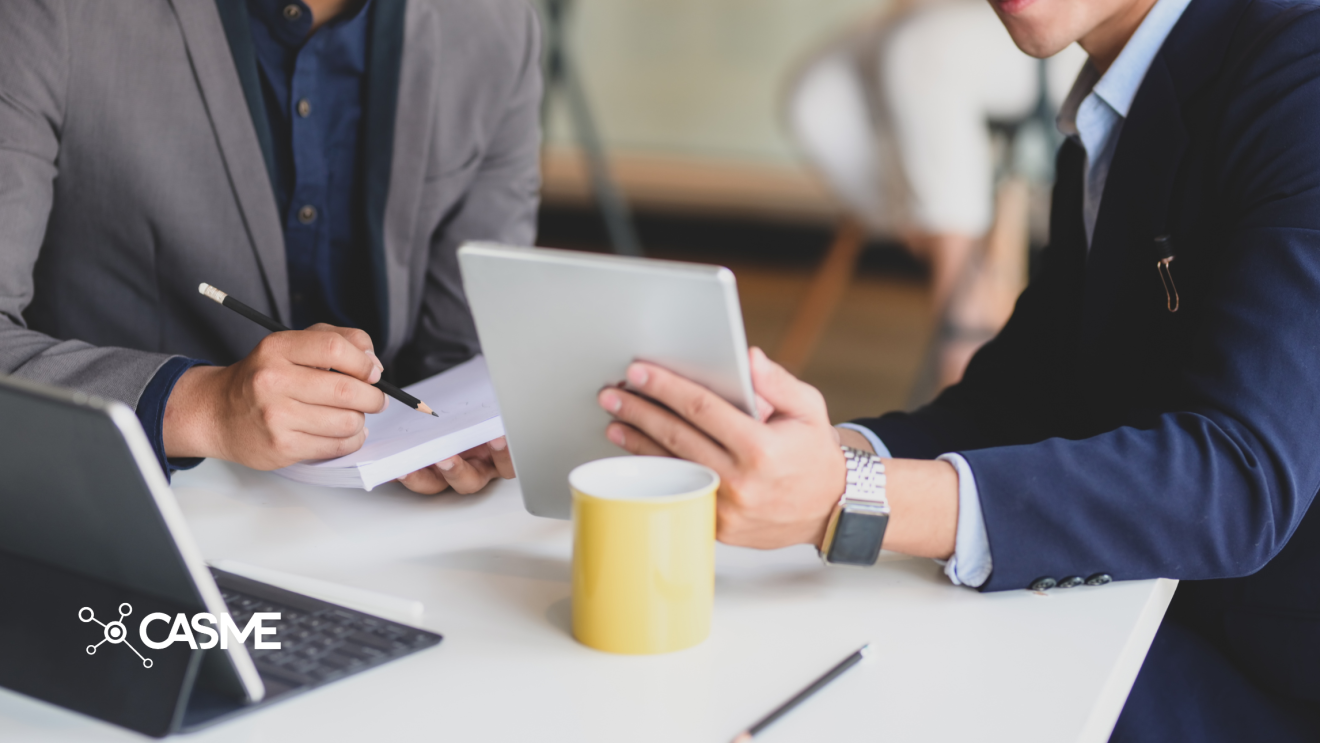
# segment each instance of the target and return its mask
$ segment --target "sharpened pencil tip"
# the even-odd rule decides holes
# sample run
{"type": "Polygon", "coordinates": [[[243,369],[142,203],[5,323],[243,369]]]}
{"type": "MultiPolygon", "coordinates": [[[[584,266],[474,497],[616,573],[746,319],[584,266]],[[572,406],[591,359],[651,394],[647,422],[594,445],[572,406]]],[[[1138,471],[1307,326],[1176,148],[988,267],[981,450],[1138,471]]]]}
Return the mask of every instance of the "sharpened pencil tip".
{"type": "Polygon", "coordinates": [[[418,411],[438,417],[434,410],[427,405],[427,404],[423,402],[419,402],[417,408],[418,411]]]}
{"type": "Polygon", "coordinates": [[[431,414],[434,417],[439,417],[438,414],[433,411],[431,414]]]}

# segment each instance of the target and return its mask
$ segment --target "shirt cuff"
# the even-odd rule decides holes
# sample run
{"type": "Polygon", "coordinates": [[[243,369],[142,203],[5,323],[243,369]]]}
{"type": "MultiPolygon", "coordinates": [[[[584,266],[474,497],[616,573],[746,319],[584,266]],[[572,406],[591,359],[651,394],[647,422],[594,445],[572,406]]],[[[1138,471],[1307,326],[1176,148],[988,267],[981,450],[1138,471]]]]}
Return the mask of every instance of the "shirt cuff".
{"type": "Polygon", "coordinates": [[[861,434],[866,438],[873,448],[875,454],[882,458],[892,458],[890,451],[875,433],[866,427],[852,423],[842,423],[836,427],[854,431],[861,434]]]}
{"type": "Polygon", "coordinates": [[[959,511],[954,555],[944,564],[945,575],[956,585],[979,587],[987,581],[992,571],[992,561],[987,532],[979,498],[979,493],[973,473],[967,461],[960,454],[948,453],[937,458],[952,464],[957,471],[959,483],[958,488],[959,511]]]}
{"type": "Polygon", "coordinates": [[[202,458],[170,458],[166,456],[163,438],[163,421],[167,402],[177,381],[187,370],[199,365],[208,365],[209,362],[181,357],[173,357],[163,364],[144,390],[137,403],[135,412],[150,442],[167,479],[176,471],[190,469],[203,462],[202,458]]]}

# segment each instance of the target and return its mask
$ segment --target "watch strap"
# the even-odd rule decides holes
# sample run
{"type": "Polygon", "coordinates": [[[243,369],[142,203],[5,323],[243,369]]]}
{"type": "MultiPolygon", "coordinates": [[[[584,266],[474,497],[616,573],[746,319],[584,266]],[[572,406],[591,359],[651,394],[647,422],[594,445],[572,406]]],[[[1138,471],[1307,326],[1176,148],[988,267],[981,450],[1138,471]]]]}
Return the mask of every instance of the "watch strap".
{"type": "Polygon", "coordinates": [[[883,461],[876,454],[844,446],[843,450],[846,467],[846,475],[844,492],[831,515],[820,551],[822,559],[827,565],[872,566],[877,561],[881,548],[890,510],[887,498],[887,479],[883,461]]]}

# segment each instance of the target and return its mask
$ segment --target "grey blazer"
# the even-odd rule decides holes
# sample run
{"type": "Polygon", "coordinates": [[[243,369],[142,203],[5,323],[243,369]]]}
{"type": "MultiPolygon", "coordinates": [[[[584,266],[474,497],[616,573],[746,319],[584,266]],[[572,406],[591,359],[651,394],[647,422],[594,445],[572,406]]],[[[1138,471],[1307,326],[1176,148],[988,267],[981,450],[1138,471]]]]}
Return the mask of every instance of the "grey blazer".
{"type": "MultiPolygon", "coordinates": [[[[214,0],[1,0],[0,5],[0,372],[135,403],[159,367],[174,354],[229,364],[248,353],[266,332],[197,294],[199,282],[211,283],[287,323],[290,313],[282,226],[258,139],[214,0]]],[[[454,251],[464,240],[485,239],[525,245],[533,241],[539,182],[539,31],[534,11],[522,0],[376,0],[407,3],[390,172],[382,225],[388,318],[381,360],[409,367],[398,374],[411,379],[445,368],[478,352],[476,334],[463,294],[454,251]]]]}

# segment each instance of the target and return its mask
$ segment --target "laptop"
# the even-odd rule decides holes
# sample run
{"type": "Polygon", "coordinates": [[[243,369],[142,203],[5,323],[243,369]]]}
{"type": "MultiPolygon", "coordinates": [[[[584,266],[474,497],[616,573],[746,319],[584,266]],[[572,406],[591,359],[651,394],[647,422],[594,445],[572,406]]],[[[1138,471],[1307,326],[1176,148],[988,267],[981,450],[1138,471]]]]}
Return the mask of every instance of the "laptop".
{"type": "Polygon", "coordinates": [[[595,403],[603,386],[620,384],[631,361],[650,361],[704,385],[746,413],[756,414],[746,340],[734,274],[727,268],[711,265],[471,242],[457,251],[464,285],[497,397],[526,509],[534,515],[569,519],[572,505],[567,475],[573,468],[591,460],[627,454],[604,438],[611,417],[595,403]]]}
{"type": "Polygon", "coordinates": [[[205,564],[134,412],[120,403],[7,377],[0,379],[0,623],[0,686],[156,737],[199,729],[438,644],[442,636],[210,568],[205,564]]]}

